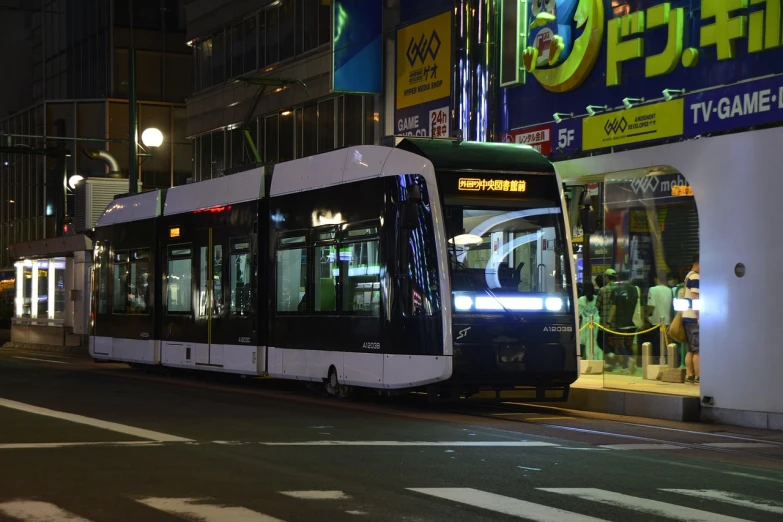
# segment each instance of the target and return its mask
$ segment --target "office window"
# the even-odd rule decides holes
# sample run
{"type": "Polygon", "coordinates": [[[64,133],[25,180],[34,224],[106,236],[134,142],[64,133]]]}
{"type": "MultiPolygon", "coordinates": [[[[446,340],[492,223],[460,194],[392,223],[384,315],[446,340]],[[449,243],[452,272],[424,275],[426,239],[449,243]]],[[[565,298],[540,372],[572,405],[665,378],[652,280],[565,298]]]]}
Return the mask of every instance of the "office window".
{"type": "Polygon", "coordinates": [[[131,253],[130,259],[129,287],[127,312],[135,314],[147,314],[152,303],[150,272],[150,253],[148,249],[143,249],[131,253]]]}
{"type": "Polygon", "coordinates": [[[279,161],[282,162],[294,159],[294,116],[293,111],[287,110],[280,113],[279,126],[279,161]]]}
{"type": "Polygon", "coordinates": [[[201,52],[200,53],[201,83],[201,88],[205,89],[213,85],[212,71],[213,53],[213,42],[211,38],[207,38],[201,43],[200,48],[201,52]]]}
{"type": "Polygon", "coordinates": [[[317,153],[317,124],[318,112],[317,105],[314,103],[303,107],[303,119],[301,135],[302,137],[302,152],[301,157],[305,157],[313,155],[317,153]]]}
{"type": "Polygon", "coordinates": [[[295,54],[298,55],[303,52],[304,36],[304,16],[303,0],[296,0],[295,13],[295,54]]]}
{"type": "Polygon", "coordinates": [[[236,128],[230,131],[231,145],[231,166],[236,167],[245,164],[246,159],[244,152],[244,143],[245,139],[242,131],[240,128],[236,128]]]}
{"type": "Polygon", "coordinates": [[[277,6],[266,11],[266,41],[267,65],[273,64],[279,61],[279,12],[277,6]]]}
{"type": "Polygon", "coordinates": [[[330,43],[332,38],[331,31],[331,11],[332,9],[331,2],[320,2],[318,9],[318,25],[319,23],[318,32],[319,34],[318,45],[325,45],[330,43]]]}
{"type": "Polygon", "coordinates": [[[198,171],[199,177],[196,181],[211,179],[212,175],[212,160],[211,162],[212,147],[211,134],[207,134],[196,138],[200,142],[199,149],[199,155],[198,159],[199,165],[198,171]]]}
{"type": "Polygon", "coordinates": [[[301,107],[295,110],[296,118],[296,126],[295,130],[296,142],[296,158],[300,158],[303,157],[303,138],[302,134],[303,124],[303,111],[301,107]]]}
{"type": "Polygon", "coordinates": [[[258,17],[258,43],[257,47],[258,61],[258,68],[260,69],[265,67],[267,63],[266,54],[266,11],[260,11],[258,17]]]}
{"type": "Polygon", "coordinates": [[[256,26],[256,17],[254,16],[244,20],[243,26],[244,28],[244,72],[246,73],[254,71],[257,67],[256,62],[256,49],[257,45],[256,26]]]}
{"type": "Polygon", "coordinates": [[[225,168],[225,131],[218,131],[213,133],[212,134],[212,156],[211,160],[212,166],[212,178],[223,176],[225,168]]]}
{"type": "Polygon", "coordinates": [[[190,244],[172,245],[168,247],[167,303],[167,313],[189,313],[191,310],[191,288],[192,270],[191,255],[192,253],[190,244]]]}
{"type": "Polygon", "coordinates": [[[318,103],[318,152],[320,153],[329,151],[334,149],[334,99],[330,99],[318,103]]]}
{"type": "Polygon", "coordinates": [[[276,312],[308,312],[307,295],[307,249],[305,245],[305,236],[282,238],[276,256],[276,279],[277,283],[276,302],[276,312]]]}
{"type": "Polygon", "coordinates": [[[113,313],[126,313],[128,297],[128,277],[129,273],[128,262],[128,252],[115,252],[113,275],[113,313]]]}
{"type": "Polygon", "coordinates": [[[355,95],[346,95],[344,109],[344,146],[354,146],[362,144],[363,102],[363,97],[355,95]]]}
{"type": "Polygon", "coordinates": [[[222,30],[213,35],[212,62],[212,85],[217,85],[224,82],[226,73],[226,53],[225,32],[222,30]]]}
{"type": "Polygon", "coordinates": [[[243,39],[244,35],[243,30],[243,23],[233,25],[230,31],[231,37],[231,71],[230,76],[235,77],[244,73],[244,46],[243,39]]]}
{"type": "Polygon", "coordinates": [[[295,36],[296,32],[295,27],[295,4],[294,0],[283,0],[279,10],[279,39],[280,45],[279,58],[281,62],[294,56],[296,47],[295,36]]]}
{"type": "Polygon", "coordinates": [[[312,0],[301,0],[301,4],[303,13],[303,26],[302,28],[304,52],[310,51],[318,46],[318,6],[316,2],[312,0]]]}
{"type": "Polygon", "coordinates": [[[365,132],[364,141],[365,144],[375,144],[376,126],[378,126],[378,115],[375,111],[375,99],[371,96],[367,96],[363,98],[365,103],[364,134],[365,132]]]}
{"type": "Polygon", "coordinates": [[[230,314],[234,316],[241,316],[245,317],[251,315],[251,288],[252,262],[251,241],[249,237],[237,239],[231,241],[230,274],[230,314]]]}
{"type": "Polygon", "coordinates": [[[278,123],[279,117],[276,115],[265,119],[266,153],[266,162],[278,163],[278,123]]]}

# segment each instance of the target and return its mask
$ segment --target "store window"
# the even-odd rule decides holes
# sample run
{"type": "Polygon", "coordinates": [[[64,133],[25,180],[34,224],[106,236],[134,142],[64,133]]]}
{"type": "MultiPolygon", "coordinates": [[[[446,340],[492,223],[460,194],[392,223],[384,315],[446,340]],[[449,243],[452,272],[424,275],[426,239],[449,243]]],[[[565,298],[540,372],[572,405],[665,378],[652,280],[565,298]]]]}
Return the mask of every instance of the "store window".
{"type": "Polygon", "coordinates": [[[686,344],[675,344],[673,352],[669,353],[667,341],[660,336],[660,321],[668,325],[674,315],[674,299],[692,265],[692,260],[699,250],[699,219],[692,189],[684,175],[662,166],[641,177],[614,174],[611,181],[584,183],[572,179],[567,190],[581,307],[586,307],[586,284],[592,283],[598,306],[594,320],[612,331],[629,332],[636,335],[622,337],[598,330],[593,338],[583,335],[579,342],[584,345],[585,358],[602,362],[593,366],[592,375],[582,375],[581,381],[602,380],[604,387],[633,389],[639,391],[699,395],[698,387],[675,380],[686,373],[686,344]],[[588,195],[596,212],[596,231],[586,236],[580,209],[588,195]],[[625,303],[627,294],[634,296],[635,302],[625,303]],[[669,371],[668,382],[663,379],[664,372],[669,371]],[[585,273],[589,264],[589,278],[585,273]]]}
{"type": "MultiPolygon", "coordinates": [[[[65,284],[66,262],[66,257],[59,257],[53,259],[54,272],[54,315],[49,315],[58,321],[64,318],[65,307],[66,303],[66,288],[65,284]]],[[[104,296],[104,314],[105,312],[105,294],[104,296]]],[[[104,283],[104,292],[105,290],[105,281],[104,283]]]]}
{"type": "Polygon", "coordinates": [[[192,250],[190,244],[184,244],[180,245],[172,245],[168,247],[167,303],[167,313],[171,314],[184,313],[189,313],[191,310],[191,285],[192,263],[191,256],[192,250]]]}
{"type": "Polygon", "coordinates": [[[50,275],[49,271],[50,265],[50,261],[45,259],[41,259],[37,261],[37,312],[36,317],[40,319],[47,319],[49,314],[50,300],[49,287],[50,275]]]}
{"type": "Polygon", "coordinates": [[[276,258],[276,279],[277,283],[276,300],[276,312],[293,313],[307,313],[309,309],[307,301],[307,251],[305,234],[280,238],[276,258]]]}

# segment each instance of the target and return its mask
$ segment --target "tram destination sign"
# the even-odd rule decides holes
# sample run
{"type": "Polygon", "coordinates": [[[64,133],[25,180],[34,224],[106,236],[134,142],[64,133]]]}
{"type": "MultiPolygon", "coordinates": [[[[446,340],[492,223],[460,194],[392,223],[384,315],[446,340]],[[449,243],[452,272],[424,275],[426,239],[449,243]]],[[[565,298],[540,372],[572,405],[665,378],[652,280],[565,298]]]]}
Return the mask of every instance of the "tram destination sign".
{"type": "Polygon", "coordinates": [[[554,181],[554,177],[540,176],[529,176],[498,173],[477,174],[473,173],[454,173],[449,172],[440,174],[440,189],[446,196],[465,198],[498,199],[552,199],[559,200],[557,185],[554,181]]]}

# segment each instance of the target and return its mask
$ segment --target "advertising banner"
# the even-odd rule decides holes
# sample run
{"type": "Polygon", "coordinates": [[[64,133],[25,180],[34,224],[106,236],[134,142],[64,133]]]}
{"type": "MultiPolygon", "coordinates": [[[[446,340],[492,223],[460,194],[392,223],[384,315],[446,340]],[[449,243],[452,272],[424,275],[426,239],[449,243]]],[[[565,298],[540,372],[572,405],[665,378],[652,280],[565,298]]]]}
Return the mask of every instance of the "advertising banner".
{"type": "Polygon", "coordinates": [[[400,135],[439,137],[446,137],[450,136],[451,94],[451,13],[447,12],[397,30],[397,46],[395,134],[400,135]]]}
{"type": "Polygon", "coordinates": [[[521,37],[499,41],[501,57],[520,58],[524,72],[515,84],[502,89],[500,111],[504,134],[527,132],[545,125],[552,125],[551,148],[554,156],[679,136],[687,137],[763,124],[783,120],[783,78],[779,77],[783,71],[783,0],[635,0],[629,3],[612,0],[562,0],[547,2],[525,2],[527,24],[521,37]],[[603,108],[597,116],[587,117],[587,106],[603,108]],[[654,123],[636,119],[651,111],[654,123]],[[583,138],[578,137],[572,122],[580,122],[583,138]],[[558,128],[555,114],[561,115],[565,129],[558,128]],[[570,139],[559,131],[575,131],[570,139]],[[681,107],[673,103],[683,99],[681,107]]]}
{"type": "Polygon", "coordinates": [[[332,57],[332,91],[357,93],[376,94],[382,93],[383,62],[382,33],[382,0],[333,0],[332,5],[333,12],[332,21],[333,50],[332,57]]]}
{"type": "Polygon", "coordinates": [[[397,30],[396,110],[449,97],[451,86],[451,11],[442,14],[397,30]]]}
{"type": "Polygon", "coordinates": [[[683,117],[684,103],[681,98],[673,101],[637,107],[626,110],[597,115],[583,119],[583,150],[589,150],[635,143],[643,141],[678,136],[683,133],[683,117]]]}
{"type": "MultiPolygon", "coordinates": [[[[654,202],[656,206],[668,203],[680,202],[693,197],[693,191],[684,177],[679,174],[667,174],[656,176],[644,176],[628,181],[605,183],[605,204],[607,209],[645,208],[654,202]]],[[[643,226],[636,222],[631,221],[633,226],[643,226]]]]}
{"type": "Polygon", "coordinates": [[[523,130],[511,132],[504,136],[504,142],[509,143],[524,144],[529,145],[544,155],[549,155],[552,149],[551,145],[552,139],[552,125],[546,125],[544,126],[534,127],[523,130]]]}

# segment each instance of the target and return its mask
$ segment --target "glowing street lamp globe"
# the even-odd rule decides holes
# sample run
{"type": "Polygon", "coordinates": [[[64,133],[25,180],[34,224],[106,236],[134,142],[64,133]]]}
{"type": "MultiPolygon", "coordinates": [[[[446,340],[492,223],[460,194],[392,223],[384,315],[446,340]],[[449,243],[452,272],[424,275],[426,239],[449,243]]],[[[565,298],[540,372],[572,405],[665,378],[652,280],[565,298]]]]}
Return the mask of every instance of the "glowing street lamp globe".
{"type": "Polygon", "coordinates": [[[161,131],[156,128],[147,128],[142,132],[141,140],[144,146],[154,148],[160,147],[163,141],[163,135],[161,131]]]}

